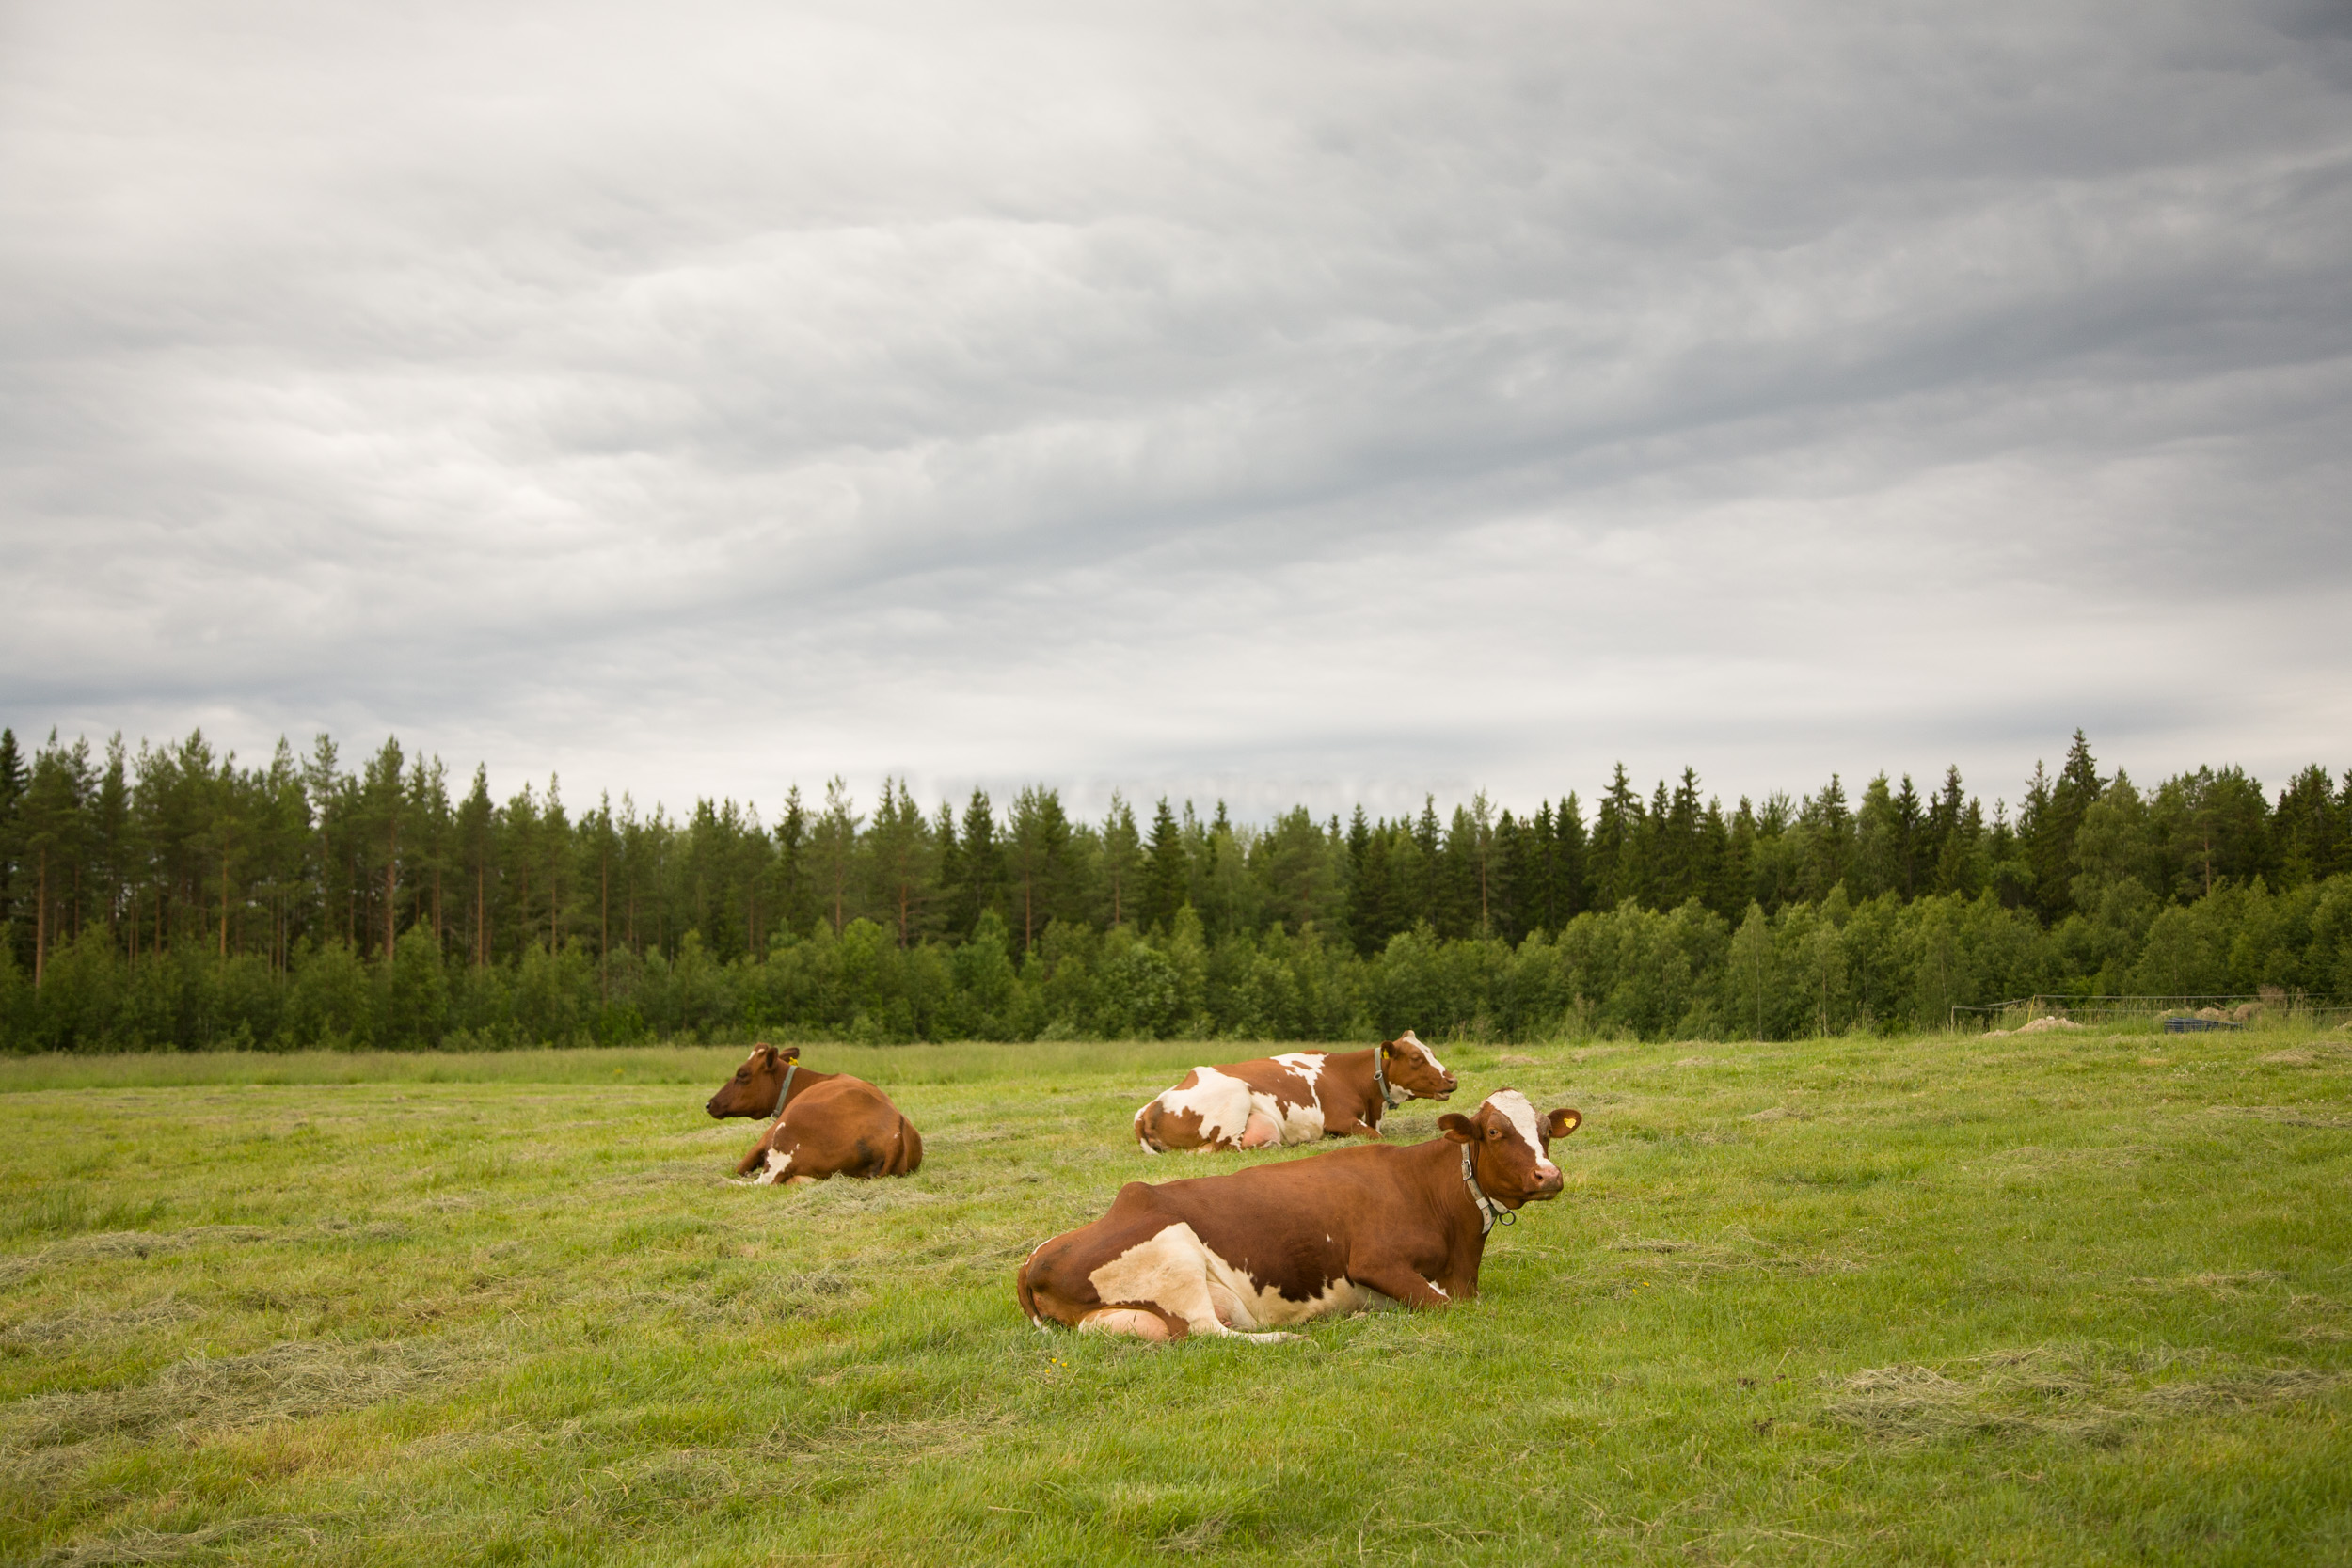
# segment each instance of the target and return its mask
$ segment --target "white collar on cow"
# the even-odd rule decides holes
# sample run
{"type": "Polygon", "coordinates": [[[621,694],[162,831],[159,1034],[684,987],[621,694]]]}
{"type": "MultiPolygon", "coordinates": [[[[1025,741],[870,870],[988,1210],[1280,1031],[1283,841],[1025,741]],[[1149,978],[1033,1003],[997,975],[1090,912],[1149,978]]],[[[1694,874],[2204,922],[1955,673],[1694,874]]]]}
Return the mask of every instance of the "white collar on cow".
{"type": "Polygon", "coordinates": [[[1383,1045],[1375,1049],[1373,1053],[1376,1085],[1388,1109],[1394,1109],[1401,1102],[1400,1098],[1392,1089],[1385,1073],[1383,1060],[1387,1047],[1383,1045]]]}
{"type": "Polygon", "coordinates": [[[1482,1237],[1489,1233],[1498,1222],[1506,1225],[1516,1225],[1517,1214],[1507,1210],[1498,1209],[1477,1182],[1474,1173],[1471,1145],[1464,1144],[1463,1148],[1463,1180],[1474,1201],[1482,1211],[1481,1231],[1482,1237]]]}
{"type": "Polygon", "coordinates": [[[784,1077],[774,1109],[771,1113],[771,1117],[780,1117],[783,1112],[792,1081],[797,1072],[797,1059],[787,1063],[787,1070],[784,1077]]]}

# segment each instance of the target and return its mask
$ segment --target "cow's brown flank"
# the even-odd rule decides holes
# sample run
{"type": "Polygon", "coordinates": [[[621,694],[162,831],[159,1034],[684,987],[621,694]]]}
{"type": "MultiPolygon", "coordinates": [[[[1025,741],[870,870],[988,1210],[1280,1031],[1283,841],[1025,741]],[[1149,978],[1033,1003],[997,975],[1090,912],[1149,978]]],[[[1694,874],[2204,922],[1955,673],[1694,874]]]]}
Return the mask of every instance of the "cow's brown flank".
{"type": "Polygon", "coordinates": [[[774,1117],[773,1124],[738,1164],[738,1176],[754,1176],[757,1184],[790,1183],[843,1176],[866,1178],[912,1174],[920,1167],[923,1151],[919,1133],[881,1089],[849,1074],[817,1072],[799,1066],[800,1048],[760,1044],[707,1104],[712,1117],[774,1117]]]}
{"type": "Polygon", "coordinates": [[[1123,1187],[1103,1218],[1039,1245],[1016,1275],[1017,1299],[1031,1322],[1161,1339],[1205,1334],[1279,1339],[1289,1324],[1386,1302],[1430,1308],[1476,1295],[1486,1238],[1499,1215],[1559,1196],[1564,1177],[1549,1157],[1549,1143],[1581,1126],[1581,1113],[1563,1107],[1538,1117],[1522,1095],[1506,1088],[1486,1099],[1474,1115],[1440,1117],[1441,1137],[1407,1147],[1375,1144],[1204,1178],[1123,1187]]]}

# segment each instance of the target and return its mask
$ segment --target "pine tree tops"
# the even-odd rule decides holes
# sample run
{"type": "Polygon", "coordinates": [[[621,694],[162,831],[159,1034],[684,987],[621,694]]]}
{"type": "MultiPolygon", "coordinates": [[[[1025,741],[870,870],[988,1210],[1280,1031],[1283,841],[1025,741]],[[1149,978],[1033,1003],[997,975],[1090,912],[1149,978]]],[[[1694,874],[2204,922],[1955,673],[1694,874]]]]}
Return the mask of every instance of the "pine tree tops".
{"type": "Polygon", "coordinates": [[[441,762],[390,740],[345,765],[326,736],[300,755],[282,742],[260,767],[219,752],[199,731],[164,747],[48,741],[29,752],[0,730],[0,922],[21,976],[41,980],[56,949],[97,929],[129,960],[172,950],[290,974],[299,952],[345,947],[363,965],[395,960],[417,931],[460,969],[542,958],[590,963],[601,986],[618,966],[696,951],[720,965],[808,940],[845,941],[862,920],[891,948],[965,944],[991,920],[1013,963],[1052,960],[1056,927],[1174,934],[1182,918],[1212,944],[1234,934],[1309,928],[1371,955],[1406,932],[1519,942],[1596,911],[1703,909],[1737,926],[1748,910],[1986,895],[2049,924],[2135,907],[2189,903],[2229,887],[2296,888],[2352,870],[2352,777],[2307,767],[2273,797],[2240,768],[2201,768],[2144,789],[2120,769],[2108,779],[2078,733],[2055,771],[2037,767],[2014,816],[2002,800],[1988,811],[1952,767],[1931,793],[1907,774],[1874,774],[1851,804],[1840,774],[1811,794],[1722,801],[1689,767],[1645,793],[1619,764],[1591,813],[1576,792],[1513,807],[1486,797],[1380,817],[1360,806],[1320,821],[1303,805],[1260,822],[1161,798],[1144,814],[1116,794],[1099,819],[1076,815],[1051,785],[1025,785],[1000,810],[983,788],[927,810],[899,779],[862,800],[836,776],[814,807],[787,789],[770,826],[752,800],[707,797],[682,817],[608,800],[575,816],[552,776],[497,800],[481,767],[455,798],[441,762]]]}

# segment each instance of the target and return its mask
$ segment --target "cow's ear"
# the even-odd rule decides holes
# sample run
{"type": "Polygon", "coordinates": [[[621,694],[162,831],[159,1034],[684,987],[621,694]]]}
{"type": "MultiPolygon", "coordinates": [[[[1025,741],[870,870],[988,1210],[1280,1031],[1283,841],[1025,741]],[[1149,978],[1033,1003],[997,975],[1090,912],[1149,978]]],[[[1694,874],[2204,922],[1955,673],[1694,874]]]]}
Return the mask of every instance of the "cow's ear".
{"type": "Polygon", "coordinates": [[[1564,1137],[1573,1132],[1581,1126],[1581,1112],[1572,1108],[1557,1108],[1549,1113],[1547,1119],[1549,1135],[1554,1138],[1564,1137]]]}
{"type": "Polygon", "coordinates": [[[779,1056],[780,1060],[788,1062],[797,1060],[801,1054],[800,1048],[796,1045],[785,1047],[779,1056]]]}
{"type": "Polygon", "coordinates": [[[1387,1041],[1382,1044],[1379,1049],[1384,1058],[1393,1058],[1397,1054],[1398,1047],[1398,1041],[1387,1041]]]}
{"type": "Polygon", "coordinates": [[[773,1065],[777,1058],[777,1053],[773,1047],[762,1042],[754,1047],[754,1055],[760,1059],[763,1065],[773,1065]]]}
{"type": "Polygon", "coordinates": [[[1438,1118],[1438,1126],[1444,1136],[1451,1141],[1466,1144],[1474,1141],[1477,1135],[1473,1123],[1466,1117],[1458,1113],[1446,1113],[1438,1118]]]}

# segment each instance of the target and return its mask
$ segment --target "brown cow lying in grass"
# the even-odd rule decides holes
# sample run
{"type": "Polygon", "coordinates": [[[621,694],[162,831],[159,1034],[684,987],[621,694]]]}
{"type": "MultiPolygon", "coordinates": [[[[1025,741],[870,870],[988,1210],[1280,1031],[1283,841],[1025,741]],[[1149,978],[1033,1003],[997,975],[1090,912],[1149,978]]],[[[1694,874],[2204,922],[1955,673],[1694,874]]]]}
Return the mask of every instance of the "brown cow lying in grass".
{"type": "Polygon", "coordinates": [[[1377,1138],[1381,1114],[1407,1098],[1444,1100],[1457,1087],[1456,1079],[1411,1032],[1377,1048],[1351,1053],[1299,1052],[1241,1063],[1193,1068],[1180,1083],[1143,1106],[1135,1117],[1135,1132],[1145,1152],[1225,1150],[1311,1142],[1326,1137],[1359,1135],[1377,1138]]]}
{"type": "Polygon", "coordinates": [[[835,1175],[864,1178],[912,1174],[920,1167],[923,1150],[919,1133],[881,1089],[854,1076],[801,1069],[798,1046],[777,1049],[761,1043],[706,1105],[711,1117],[775,1117],[774,1123],[738,1165],[739,1177],[758,1171],[755,1185],[820,1180],[835,1175]]]}
{"type": "Polygon", "coordinates": [[[1434,1307],[1475,1295],[1486,1233],[1512,1210],[1560,1194],[1563,1177],[1549,1156],[1549,1144],[1581,1125],[1581,1113],[1562,1107],[1539,1118],[1523,1095],[1506,1088],[1486,1099],[1473,1117],[1443,1115],[1440,1137],[1415,1146],[1370,1145],[1205,1178],[1122,1187],[1104,1217],[1039,1245],[1017,1274],[1017,1296],[1023,1311],[1042,1329],[1049,1319],[1085,1331],[1130,1334],[1154,1340],[1232,1333],[1260,1342],[1293,1338],[1271,1329],[1387,1302],[1434,1307]]]}

